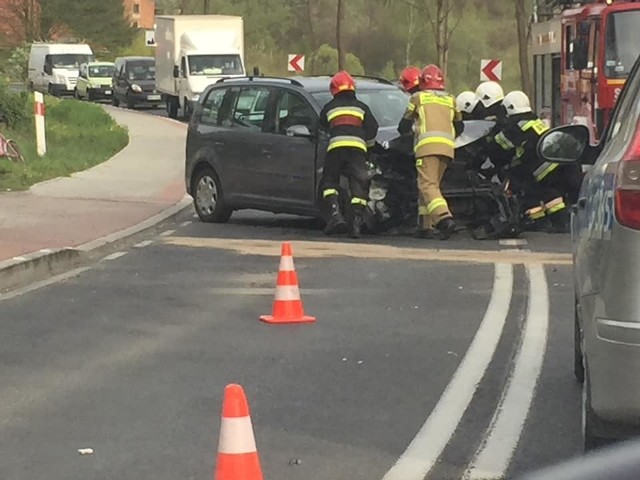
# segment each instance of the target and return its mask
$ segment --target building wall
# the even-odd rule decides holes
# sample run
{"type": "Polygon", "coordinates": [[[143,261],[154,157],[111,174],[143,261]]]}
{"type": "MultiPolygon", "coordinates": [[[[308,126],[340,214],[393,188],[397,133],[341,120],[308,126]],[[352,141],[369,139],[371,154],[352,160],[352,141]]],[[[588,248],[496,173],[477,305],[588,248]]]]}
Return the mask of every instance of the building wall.
{"type": "Polygon", "coordinates": [[[155,14],[155,0],[123,0],[125,13],[131,20],[133,26],[143,29],[153,29],[155,14]]]}

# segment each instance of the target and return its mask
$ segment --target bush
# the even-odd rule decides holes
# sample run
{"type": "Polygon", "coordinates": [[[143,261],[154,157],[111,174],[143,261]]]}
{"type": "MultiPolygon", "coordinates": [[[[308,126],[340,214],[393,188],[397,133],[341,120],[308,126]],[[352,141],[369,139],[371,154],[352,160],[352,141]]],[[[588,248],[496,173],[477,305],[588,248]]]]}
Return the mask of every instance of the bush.
{"type": "Polygon", "coordinates": [[[25,92],[11,92],[6,83],[0,82],[0,122],[11,128],[22,126],[28,119],[32,110],[29,109],[29,95],[25,92]]]}

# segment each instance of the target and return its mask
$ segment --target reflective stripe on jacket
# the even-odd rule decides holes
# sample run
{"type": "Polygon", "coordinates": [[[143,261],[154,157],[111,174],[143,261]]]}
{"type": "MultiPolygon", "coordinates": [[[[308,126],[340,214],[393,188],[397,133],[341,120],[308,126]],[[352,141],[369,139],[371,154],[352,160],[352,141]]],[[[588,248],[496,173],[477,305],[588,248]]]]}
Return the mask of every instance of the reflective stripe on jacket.
{"type": "Polygon", "coordinates": [[[328,151],[338,148],[356,148],[366,152],[368,148],[374,145],[378,130],[378,123],[367,105],[357,99],[353,91],[345,91],[337,95],[325,105],[320,114],[320,127],[328,131],[329,135],[328,151]]]}
{"type": "Polygon", "coordinates": [[[461,118],[460,113],[456,110],[454,97],[445,91],[425,90],[412,95],[408,106],[403,118],[414,122],[414,151],[417,158],[433,155],[441,155],[453,159],[455,146],[455,134],[454,121],[461,118]]]}

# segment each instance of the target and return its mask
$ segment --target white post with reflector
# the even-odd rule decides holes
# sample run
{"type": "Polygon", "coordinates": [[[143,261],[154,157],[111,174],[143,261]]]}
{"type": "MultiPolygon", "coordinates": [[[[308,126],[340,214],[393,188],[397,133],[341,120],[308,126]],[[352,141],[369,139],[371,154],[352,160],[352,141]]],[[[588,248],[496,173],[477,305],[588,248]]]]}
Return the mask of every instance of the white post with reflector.
{"type": "Polygon", "coordinates": [[[45,120],[45,115],[46,111],[43,94],[39,92],[34,92],[34,106],[35,122],[36,140],[37,154],[40,156],[44,156],[47,150],[46,147],[45,120]]]}

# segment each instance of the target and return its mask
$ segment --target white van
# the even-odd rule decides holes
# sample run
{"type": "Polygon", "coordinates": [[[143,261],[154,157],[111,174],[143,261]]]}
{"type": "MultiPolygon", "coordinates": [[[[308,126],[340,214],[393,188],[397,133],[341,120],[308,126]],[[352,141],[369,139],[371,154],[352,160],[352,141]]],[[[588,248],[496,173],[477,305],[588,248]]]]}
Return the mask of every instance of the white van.
{"type": "Polygon", "coordinates": [[[28,87],[31,90],[58,96],[63,95],[72,95],[76,86],[79,73],[79,65],[96,60],[89,44],[35,43],[31,47],[29,60],[28,87]]]}

